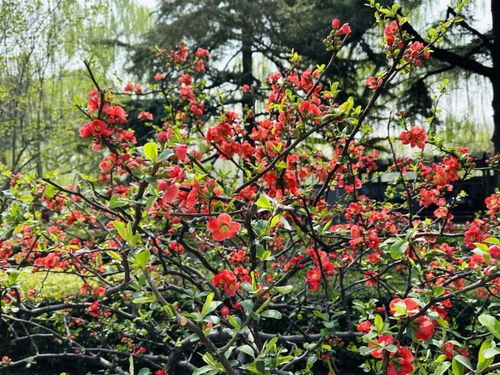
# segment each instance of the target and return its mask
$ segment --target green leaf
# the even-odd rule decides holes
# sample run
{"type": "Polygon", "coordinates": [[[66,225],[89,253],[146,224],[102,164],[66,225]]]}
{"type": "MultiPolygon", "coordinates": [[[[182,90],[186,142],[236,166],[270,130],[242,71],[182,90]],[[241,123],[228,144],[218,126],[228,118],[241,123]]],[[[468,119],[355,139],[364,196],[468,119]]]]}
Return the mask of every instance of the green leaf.
{"type": "Polygon", "coordinates": [[[134,262],[142,268],[144,268],[147,264],[149,260],[151,254],[149,250],[143,250],[136,254],[134,261],[134,262]]]}
{"type": "Polygon", "coordinates": [[[170,305],[165,305],[164,304],[163,309],[171,319],[172,318],[175,316],[175,313],[173,309],[170,305]]]}
{"type": "Polygon", "coordinates": [[[265,318],[278,319],[282,319],[282,313],[276,310],[265,310],[267,311],[263,311],[260,315],[265,318]]]}
{"type": "Polygon", "coordinates": [[[272,211],[273,209],[272,203],[271,202],[267,196],[263,194],[261,194],[255,204],[260,208],[266,210],[272,211]]]}
{"type": "Polygon", "coordinates": [[[317,318],[321,319],[325,321],[328,320],[328,316],[327,316],[319,311],[320,310],[313,310],[313,312],[314,316],[319,317],[317,318]]]}
{"type": "Polygon", "coordinates": [[[214,295],[214,293],[210,293],[207,297],[207,298],[202,309],[201,314],[202,319],[208,314],[216,309],[222,302],[218,301],[213,301],[214,295]]]}
{"type": "Polygon", "coordinates": [[[439,285],[432,288],[433,295],[437,297],[441,295],[445,292],[445,288],[444,287],[439,285]]]}
{"type": "Polygon", "coordinates": [[[400,239],[390,246],[390,254],[392,258],[392,259],[397,260],[402,258],[409,245],[409,244],[406,240],[402,239],[400,239]]]}
{"type": "Polygon", "coordinates": [[[456,355],[453,360],[455,361],[455,360],[470,370],[473,370],[473,367],[469,359],[462,355],[456,355]]]}
{"type": "Polygon", "coordinates": [[[446,355],[442,354],[440,355],[436,358],[435,362],[438,363],[444,362],[447,358],[446,355]]]}
{"type": "Polygon", "coordinates": [[[9,275],[8,280],[8,286],[14,286],[21,272],[19,270],[13,269],[9,269],[8,272],[9,275]]]}
{"type": "Polygon", "coordinates": [[[293,286],[291,285],[287,285],[285,286],[279,286],[275,287],[275,290],[281,294],[287,294],[293,291],[293,286]]]}
{"type": "Polygon", "coordinates": [[[122,259],[119,253],[109,250],[111,251],[107,251],[107,254],[112,258],[118,261],[122,261],[122,259]]]}
{"type": "Polygon", "coordinates": [[[49,184],[45,185],[44,196],[50,199],[54,197],[57,192],[57,190],[53,185],[49,184]]]}
{"type": "Polygon", "coordinates": [[[128,202],[118,196],[112,196],[109,202],[110,209],[111,208],[115,208],[122,207],[128,205],[128,202]]]}
{"type": "Polygon", "coordinates": [[[120,221],[114,221],[113,224],[118,233],[124,240],[128,242],[129,240],[126,224],[120,221]]]}
{"type": "Polygon", "coordinates": [[[383,331],[384,326],[384,322],[382,317],[378,314],[375,315],[374,323],[376,328],[379,333],[383,331]]]}
{"type": "Polygon", "coordinates": [[[151,295],[139,297],[134,299],[132,302],[136,304],[143,304],[155,302],[156,300],[155,296],[151,294],[151,295]]]}
{"type": "Polygon", "coordinates": [[[342,112],[348,112],[352,109],[354,104],[354,100],[353,97],[350,96],[344,103],[339,106],[339,111],[342,112]]]}
{"type": "Polygon", "coordinates": [[[214,369],[213,368],[213,367],[209,365],[208,365],[206,366],[205,366],[198,368],[193,371],[193,375],[198,375],[206,373],[214,369]]]}
{"type": "Polygon", "coordinates": [[[491,244],[500,245],[500,239],[495,238],[491,237],[486,239],[483,241],[491,244]]]}
{"type": "Polygon", "coordinates": [[[498,347],[494,347],[492,348],[486,349],[483,353],[483,355],[485,359],[489,359],[495,357],[495,356],[500,354],[500,348],[498,347]]]}
{"type": "Polygon", "coordinates": [[[485,340],[481,345],[478,355],[478,363],[477,367],[478,371],[482,371],[481,370],[486,368],[493,362],[493,358],[492,357],[486,358],[484,355],[485,351],[486,351],[491,348],[493,341],[494,340],[485,340]]]}
{"type": "Polygon", "coordinates": [[[478,319],[481,324],[488,329],[488,331],[492,334],[498,339],[500,339],[500,321],[499,321],[494,317],[490,315],[486,314],[481,314],[478,319]]]}
{"type": "Polygon", "coordinates": [[[438,365],[440,366],[437,366],[433,374],[434,375],[441,375],[445,373],[451,365],[451,363],[449,362],[443,362],[438,365]]]}
{"type": "Polygon", "coordinates": [[[259,373],[264,374],[266,370],[266,366],[264,360],[257,360],[255,364],[256,368],[259,372],[259,373]]]}
{"type": "Polygon", "coordinates": [[[154,142],[149,142],[143,146],[144,154],[146,157],[154,163],[157,161],[158,155],[158,145],[154,142]]]}
{"type": "Polygon", "coordinates": [[[269,226],[270,228],[274,228],[280,221],[280,215],[274,215],[269,221],[269,226]]]}
{"type": "Polygon", "coordinates": [[[201,314],[204,317],[208,312],[208,310],[210,306],[211,302],[212,302],[215,295],[213,292],[211,293],[209,293],[204,304],[202,309],[201,314]]]}
{"type": "Polygon", "coordinates": [[[254,358],[255,356],[254,350],[248,345],[243,345],[239,347],[238,346],[238,350],[254,358]]]}
{"type": "Polygon", "coordinates": [[[150,370],[151,369],[145,368],[141,368],[143,369],[140,369],[137,375],[150,375],[152,374],[150,370]]]}
{"type": "Polygon", "coordinates": [[[252,300],[247,299],[240,302],[241,306],[247,311],[252,311],[253,309],[254,304],[252,300]]]}
{"type": "Polygon", "coordinates": [[[157,160],[160,162],[163,161],[167,160],[168,158],[174,154],[174,151],[170,149],[165,149],[165,150],[161,152],[157,160]]]}
{"type": "Polygon", "coordinates": [[[229,315],[228,314],[227,318],[233,327],[238,331],[240,330],[240,324],[239,319],[234,317],[235,316],[229,315]]]}
{"type": "Polygon", "coordinates": [[[259,306],[259,307],[255,312],[258,314],[260,314],[267,306],[272,300],[269,298],[265,300],[264,303],[263,302],[261,306],[259,306]]]}

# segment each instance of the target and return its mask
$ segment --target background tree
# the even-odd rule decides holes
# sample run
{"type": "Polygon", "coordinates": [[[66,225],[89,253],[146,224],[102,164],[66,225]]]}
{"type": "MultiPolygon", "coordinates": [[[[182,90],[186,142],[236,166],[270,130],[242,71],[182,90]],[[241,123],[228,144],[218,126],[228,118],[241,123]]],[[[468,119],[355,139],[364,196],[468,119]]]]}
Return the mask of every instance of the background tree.
{"type": "MultiPolygon", "coordinates": [[[[152,55],[149,45],[156,45],[162,48],[170,48],[181,40],[208,48],[220,63],[209,71],[212,85],[218,87],[226,82],[240,86],[253,83],[259,85],[264,76],[258,74],[257,64],[282,70],[292,48],[303,56],[306,64],[327,64],[329,57],[322,46],[322,39],[329,27],[330,18],[334,15],[353,24],[353,31],[347,42],[348,48],[339,55],[328,74],[332,80],[339,81],[347,96],[351,95],[360,100],[365,96],[363,90],[353,93],[351,87],[358,87],[359,82],[367,76],[379,72],[384,57],[372,45],[375,20],[362,0],[338,1],[292,0],[223,1],[207,0],[196,2],[184,0],[160,1],[155,25],[148,33],[144,44],[135,48],[133,70],[139,74],[145,74],[141,67],[152,55]]],[[[434,58],[425,64],[425,69],[395,84],[400,87],[382,108],[387,108],[389,103],[393,103],[391,108],[411,101],[410,111],[414,120],[435,117],[432,112],[434,91],[431,86],[446,76],[468,76],[475,74],[488,79],[495,85],[500,74],[494,74],[495,69],[490,62],[494,60],[495,42],[494,36],[498,21],[495,17],[495,1],[491,2],[490,10],[494,21],[492,30],[483,34],[472,27],[478,14],[487,18],[488,12],[480,13],[481,1],[474,1],[464,10],[461,26],[448,35],[445,44],[434,53],[434,58]]],[[[404,26],[416,40],[423,40],[418,30],[433,26],[427,22],[426,13],[440,11],[435,2],[406,0],[402,2],[406,13],[421,14],[419,23],[404,26]]],[[[458,118],[454,113],[445,120],[448,126],[459,126],[458,122],[475,123],[475,118],[458,118]]],[[[240,102],[246,105],[252,105],[252,96],[237,94],[231,97],[227,102],[240,102]]],[[[497,153],[500,147],[498,115],[495,114],[495,131],[492,139],[497,153]]],[[[487,144],[479,144],[476,151],[484,151],[490,148],[487,144]]],[[[493,107],[496,114],[499,107],[498,99],[494,99],[493,107]]],[[[473,77],[472,84],[478,86],[482,85],[473,77]]],[[[433,124],[440,124],[439,118],[432,118],[433,124]]],[[[462,86],[460,95],[465,95],[466,88],[462,86]]]]}
{"type": "Polygon", "coordinates": [[[112,46],[103,47],[99,42],[103,35],[124,35],[128,42],[147,30],[149,14],[147,10],[128,0],[103,1],[99,0],[87,1],[73,0],[63,1],[7,0],[0,3],[0,122],[0,161],[14,171],[36,170],[40,174],[59,165],[66,165],[69,172],[74,166],[83,167],[89,154],[73,132],[80,115],[71,99],[89,87],[84,75],[82,60],[90,56],[98,60],[101,72],[112,72],[121,66],[125,55],[112,46]],[[62,149],[69,152],[57,152],[62,149]]]}

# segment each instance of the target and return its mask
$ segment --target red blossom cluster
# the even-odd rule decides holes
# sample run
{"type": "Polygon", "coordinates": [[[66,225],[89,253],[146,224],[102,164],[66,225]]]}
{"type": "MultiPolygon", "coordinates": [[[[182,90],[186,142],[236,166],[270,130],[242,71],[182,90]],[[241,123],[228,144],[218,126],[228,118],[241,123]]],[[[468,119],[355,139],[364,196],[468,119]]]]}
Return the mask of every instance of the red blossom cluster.
{"type": "MultiPolygon", "coordinates": [[[[455,355],[471,356],[448,333],[457,327],[452,308],[473,297],[487,309],[493,296],[500,291],[498,271],[500,244],[494,239],[499,229],[500,196],[497,192],[486,199],[487,212],[469,223],[456,223],[449,197],[458,197],[457,181],[463,181],[475,168],[466,148],[433,148],[442,154],[442,161],[429,165],[419,153],[413,158],[395,156],[388,172],[397,172],[381,199],[371,198],[364,188],[384,173],[377,170],[378,152],[369,149],[364,127],[369,110],[339,96],[336,87],[323,88],[322,68],[303,68],[295,56],[288,70],[267,77],[269,94],[261,113],[250,107],[239,113],[220,107],[214,115],[205,111],[208,98],[201,75],[210,52],[200,48],[194,54],[182,43],[175,50],[158,52],[162,70],[154,72],[154,86],[166,91],[170,103],[165,117],[141,110],[137,118],[153,124],[157,134],[139,148],[133,131],[126,129],[128,113],[114,101],[111,90],[91,90],[85,109],[88,120],[80,129],[80,136],[92,142],[91,149],[100,156],[95,179],[87,176],[66,187],[47,179],[33,188],[28,177],[12,173],[6,184],[15,198],[2,218],[9,227],[8,236],[0,241],[0,265],[7,273],[28,264],[31,271],[67,273],[85,280],[76,296],[67,296],[61,304],[44,306],[36,292],[22,293],[7,275],[2,302],[6,320],[18,312],[21,320],[28,316],[43,326],[48,321],[72,340],[68,349],[85,359],[85,349],[72,344],[87,339],[90,347],[107,346],[114,366],[123,362],[116,353],[129,352],[133,359],[154,365],[155,375],[163,375],[181,365],[192,371],[191,360],[213,359],[217,371],[234,365],[251,368],[256,353],[267,361],[265,345],[277,334],[276,357],[293,347],[320,358],[325,369],[335,363],[337,348],[363,354],[360,346],[364,341],[365,369],[386,368],[386,375],[412,374],[422,356],[452,360],[455,355]],[[287,313],[291,324],[272,326],[269,319],[279,319],[287,313]],[[319,331],[328,345],[311,345],[319,331]],[[420,209],[431,207],[435,216],[424,217],[420,209]],[[333,312],[342,309],[342,319],[333,312]]],[[[429,54],[427,45],[408,39],[397,20],[387,18],[383,38],[390,60],[399,54],[397,74],[416,68],[429,54]]],[[[434,147],[436,138],[417,125],[400,133],[401,143],[422,149],[434,147]]],[[[335,54],[352,30],[336,18],[325,44],[335,54]]],[[[380,74],[365,81],[375,101],[392,75],[380,74]]],[[[261,94],[259,85],[241,87],[245,95],[261,94]]],[[[125,92],[145,93],[140,85],[129,83],[125,92]]],[[[280,373],[286,371],[286,362],[265,371],[280,373]]]]}
{"type": "Polygon", "coordinates": [[[223,289],[226,294],[230,296],[234,296],[241,287],[234,272],[229,270],[223,270],[214,276],[212,280],[212,284],[217,287],[223,289]]]}
{"type": "Polygon", "coordinates": [[[424,131],[421,127],[415,126],[408,131],[402,132],[400,136],[402,143],[406,145],[408,144],[412,147],[417,147],[422,149],[424,148],[428,138],[424,131]]]}

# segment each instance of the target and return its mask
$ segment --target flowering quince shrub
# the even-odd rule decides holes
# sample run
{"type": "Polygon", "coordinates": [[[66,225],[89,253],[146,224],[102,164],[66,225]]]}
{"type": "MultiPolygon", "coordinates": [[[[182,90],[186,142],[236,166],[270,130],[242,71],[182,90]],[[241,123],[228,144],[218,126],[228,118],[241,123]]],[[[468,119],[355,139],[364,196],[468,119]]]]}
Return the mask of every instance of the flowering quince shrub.
{"type": "MultiPolygon", "coordinates": [[[[473,174],[474,164],[466,148],[449,148],[420,124],[411,123],[403,112],[388,115],[388,122],[399,127],[399,133],[386,137],[392,151],[397,142],[415,151],[414,157],[391,155],[394,162],[388,171],[397,176],[387,190],[385,201],[378,201],[361,194],[362,187],[377,175],[377,154],[362,146],[370,134],[369,118],[375,102],[389,90],[395,78],[419,68],[457,18],[451,18],[429,32],[426,44],[413,40],[402,30],[406,19],[395,6],[390,8],[370,3],[381,26],[389,66],[385,72],[366,80],[370,95],[366,107],[356,106],[352,98],[338,102],[339,84],[324,86],[324,74],[351,34],[349,24],[334,19],[324,45],[333,55],[327,67],[303,68],[295,54],[287,71],[268,76],[269,92],[262,115],[247,107],[240,114],[218,105],[205,89],[209,54],[204,48],[192,52],[183,44],[171,52],[158,51],[164,69],[152,73],[165,104],[166,118],[157,118],[147,111],[137,116],[156,131],[155,138],[140,146],[127,126],[128,114],[109,90],[101,87],[87,66],[95,88],[89,92],[80,134],[100,158],[95,175],[76,175],[71,185],[63,185],[56,174],[41,179],[4,172],[7,183],[2,196],[2,227],[0,247],[0,319],[5,346],[0,371],[25,372],[27,367],[75,361],[96,370],[116,374],[324,374],[365,373],[387,375],[493,373],[498,370],[500,323],[495,316],[500,286],[498,263],[500,256],[500,194],[494,194],[486,199],[487,210],[467,224],[456,223],[451,212],[460,196],[460,183],[473,174]],[[54,301],[40,299],[36,290],[24,290],[18,281],[20,273],[65,273],[81,280],[80,293],[54,301]],[[424,151],[441,152],[443,161],[427,164],[424,151]],[[422,217],[422,209],[434,208],[433,217],[422,217]],[[338,193],[335,202],[326,201],[329,190],[338,193]],[[320,142],[331,147],[315,148],[320,142]]],[[[128,83],[125,92],[148,94],[139,84],[128,83]]],[[[244,87],[245,94],[253,94],[254,87],[244,87]]]]}

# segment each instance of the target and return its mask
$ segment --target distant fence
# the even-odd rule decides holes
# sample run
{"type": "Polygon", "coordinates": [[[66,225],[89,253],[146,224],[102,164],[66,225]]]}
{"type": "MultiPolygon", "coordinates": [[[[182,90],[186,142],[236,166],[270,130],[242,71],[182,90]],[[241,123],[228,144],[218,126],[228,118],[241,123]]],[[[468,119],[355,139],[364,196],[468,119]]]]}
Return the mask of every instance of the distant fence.
{"type": "MultiPolygon", "coordinates": [[[[457,200],[451,212],[455,217],[455,221],[462,222],[472,220],[475,212],[487,209],[484,202],[485,198],[492,194],[498,186],[494,170],[488,167],[485,162],[487,158],[485,154],[482,158],[475,160],[476,163],[475,176],[464,181],[460,181],[453,184],[454,188],[448,195],[449,202],[455,194],[460,191],[464,191],[467,195],[457,200]]],[[[384,178],[384,176],[378,176],[377,180],[363,184],[362,188],[356,191],[358,195],[365,195],[374,200],[382,201],[386,199],[386,192],[387,188],[398,176],[397,172],[393,178],[384,178]]],[[[423,209],[416,202],[411,208],[411,213],[418,213],[423,217],[432,217],[434,211],[437,207],[434,205],[423,209]]],[[[346,196],[345,189],[338,188],[327,193],[327,203],[332,204],[342,197],[346,196]]],[[[378,171],[385,171],[392,163],[380,162],[378,171]]],[[[398,193],[394,200],[402,202],[402,196],[398,193]]],[[[441,161],[435,157],[434,162],[441,161]]]]}

